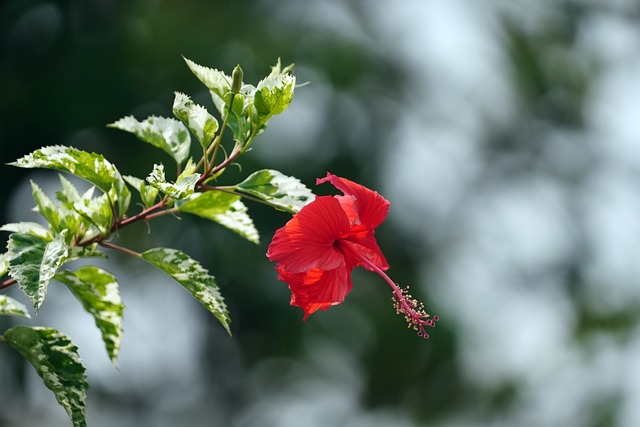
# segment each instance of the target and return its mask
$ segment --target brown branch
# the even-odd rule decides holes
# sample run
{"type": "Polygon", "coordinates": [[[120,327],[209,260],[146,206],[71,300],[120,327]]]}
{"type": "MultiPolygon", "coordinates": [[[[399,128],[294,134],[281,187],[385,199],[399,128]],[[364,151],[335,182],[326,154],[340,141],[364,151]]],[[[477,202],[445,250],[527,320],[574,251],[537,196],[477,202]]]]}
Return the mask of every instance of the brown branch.
{"type": "Polygon", "coordinates": [[[5,282],[0,283],[0,290],[6,289],[7,288],[17,283],[15,279],[14,278],[10,278],[4,281],[5,282]]]}

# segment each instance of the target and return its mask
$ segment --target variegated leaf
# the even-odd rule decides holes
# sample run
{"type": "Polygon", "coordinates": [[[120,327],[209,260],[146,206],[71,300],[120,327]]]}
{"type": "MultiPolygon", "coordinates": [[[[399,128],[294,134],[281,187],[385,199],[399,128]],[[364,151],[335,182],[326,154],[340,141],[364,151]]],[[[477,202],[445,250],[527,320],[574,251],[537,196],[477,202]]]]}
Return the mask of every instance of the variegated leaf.
{"type": "Polygon", "coordinates": [[[116,278],[110,273],[100,268],[93,266],[84,266],[73,272],[66,270],[61,270],[55,275],[55,279],[65,284],[72,293],[81,303],[86,311],[94,317],[96,325],[100,331],[111,361],[115,364],[120,346],[122,331],[124,305],[121,299],[116,278]]]}
{"type": "Polygon", "coordinates": [[[59,403],[69,415],[74,427],[86,427],[86,394],[88,387],[85,369],[79,356],[76,347],[68,336],[52,328],[19,326],[15,326],[5,331],[4,336],[6,342],[19,352],[34,368],[45,384],[54,394],[59,403]]]}
{"type": "Polygon", "coordinates": [[[142,253],[142,258],[166,273],[177,281],[186,289],[209,311],[215,316],[229,333],[230,318],[226,305],[213,276],[196,261],[191,258],[186,254],[176,249],[164,248],[155,248],[142,253]]]}

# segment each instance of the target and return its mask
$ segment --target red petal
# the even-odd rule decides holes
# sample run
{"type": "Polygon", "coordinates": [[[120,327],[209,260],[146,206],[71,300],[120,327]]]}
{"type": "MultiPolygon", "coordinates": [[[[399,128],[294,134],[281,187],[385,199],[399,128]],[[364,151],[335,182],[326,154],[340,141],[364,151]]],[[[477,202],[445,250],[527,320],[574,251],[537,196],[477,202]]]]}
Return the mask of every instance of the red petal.
{"type": "Polygon", "coordinates": [[[271,261],[275,261],[290,273],[299,273],[316,268],[327,270],[334,269],[344,262],[344,257],[334,246],[335,241],[349,233],[349,221],[338,200],[330,196],[318,197],[299,211],[285,226],[277,230],[267,251],[267,256],[271,261]]]}
{"type": "Polygon", "coordinates": [[[359,218],[358,207],[358,203],[357,199],[353,196],[334,196],[334,198],[338,200],[343,210],[347,216],[351,225],[351,226],[358,225],[362,225],[359,218]]]}
{"type": "Polygon", "coordinates": [[[360,222],[365,228],[373,229],[380,225],[386,217],[389,209],[390,203],[378,193],[363,186],[347,179],[339,177],[328,172],[326,177],[315,181],[317,185],[328,181],[345,194],[356,198],[357,203],[352,206],[357,209],[360,222]]]}
{"type": "Polygon", "coordinates": [[[291,305],[300,307],[305,312],[303,320],[307,320],[308,316],[318,310],[327,310],[330,306],[339,304],[343,301],[352,288],[350,276],[352,268],[342,263],[339,267],[331,270],[322,270],[318,268],[302,273],[290,273],[280,266],[277,269],[280,274],[279,280],[286,282],[292,292],[291,305]]]}
{"type": "Polygon", "coordinates": [[[356,254],[365,258],[382,270],[387,270],[389,267],[385,257],[381,251],[373,234],[372,230],[367,237],[356,238],[349,236],[348,238],[341,240],[340,245],[347,246],[342,251],[350,264],[357,266],[362,266],[372,271],[375,271],[362,261],[356,254]]]}

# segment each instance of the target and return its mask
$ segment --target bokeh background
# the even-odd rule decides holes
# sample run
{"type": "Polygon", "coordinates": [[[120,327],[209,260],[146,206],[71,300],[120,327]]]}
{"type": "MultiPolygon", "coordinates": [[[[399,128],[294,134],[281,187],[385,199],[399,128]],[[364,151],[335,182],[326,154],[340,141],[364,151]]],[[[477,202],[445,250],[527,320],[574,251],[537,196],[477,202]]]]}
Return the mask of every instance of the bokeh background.
{"type": "MultiPolygon", "coordinates": [[[[55,326],[73,337],[86,364],[90,383],[88,418],[90,426],[377,427],[453,426],[638,427],[640,420],[640,4],[634,0],[494,0],[316,1],[81,0],[69,1],[3,0],[0,4],[0,161],[7,163],[43,145],[64,144],[102,153],[126,174],[145,176],[161,152],[105,125],[131,113],[141,120],[152,114],[169,116],[175,89],[190,94],[198,102],[213,109],[209,96],[180,57],[229,72],[240,62],[247,82],[256,83],[280,57],[284,64],[295,63],[298,81],[310,83],[298,89],[291,108],[273,120],[233,178],[241,179],[255,169],[269,167],[298,177],[309,186],[329,170],[380,191],[391,203],[391,213],[376,235],[397,281],[412,285],[413,294],[442,319],[427,342],[416,337],[392,310],[388,285],[369,271],[354,272],[354,290],[344,303],[301,322],[302,311],[288,305],[289,293],[264,255],[272,234],[289,216],[253,204],[249,208],[261,233],[262,244],[254,246],[219,226],[190,217],[158,220],[122,233],[122,242],[138,250],[162,245],[185,250],[214,273],[231,308],[233,338],[178,285],[149,267],[114,254],[104,267],[117,274],[126,305],[125,332],[117,370],[110,364],[92,320],[63,288],[52,284],[41,312],[27,323],[55,326]]],[[[0,347],[0,426],[69,426],[66,415],[30,367],[7,345],[0,347]]],[[[35,220],[28,183],[31,178],[52,192],[59,186],[56,172],[0,167],[1,221],[35,220]]],[[[0,319],[3,330],[16,320],[0,319]]],[[[9,294],[24,301],[15,288],[9,294]]]]}

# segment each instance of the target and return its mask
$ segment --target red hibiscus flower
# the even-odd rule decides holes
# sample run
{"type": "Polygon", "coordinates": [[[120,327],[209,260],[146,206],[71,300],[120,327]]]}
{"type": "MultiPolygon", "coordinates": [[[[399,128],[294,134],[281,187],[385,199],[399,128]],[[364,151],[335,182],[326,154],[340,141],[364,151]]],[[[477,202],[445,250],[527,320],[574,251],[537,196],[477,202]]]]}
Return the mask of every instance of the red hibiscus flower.
{"type": "Polygon", "coordinates": [[[435,326],[434,322],[419,304],[384,273],[389,267],[374,237],[375,230],[386,218],[390,204],[380,194],[350,180],[328,173],[326,177],[317,180],[316,184],[329,182],[342,192],[343,196],[321,196],[301,209],[285,226],[277,230],[267,252],[267,258],[277,263],[276,267],[280,280],[287,283],[292,292],[291,305],[300,307],[304,312],[304,320],[317,310],[326,310],[331,306],[341,303],[352,288],[351,271],[359,265],[382,276],[392,288],[394,297],[394,306],[418,332],[420,336],[427,337],[424,326],[435,326]]]}

